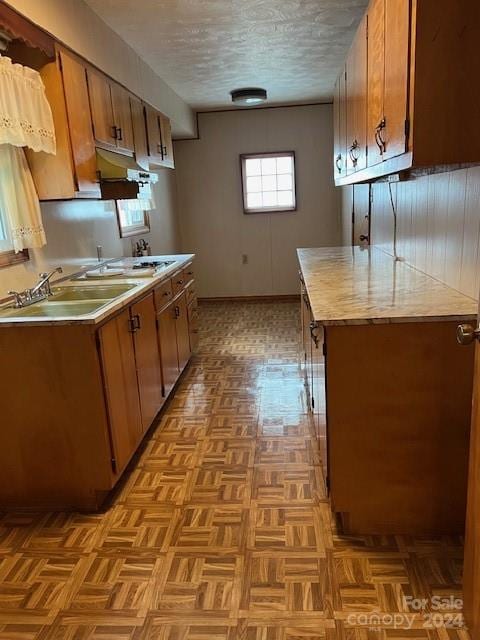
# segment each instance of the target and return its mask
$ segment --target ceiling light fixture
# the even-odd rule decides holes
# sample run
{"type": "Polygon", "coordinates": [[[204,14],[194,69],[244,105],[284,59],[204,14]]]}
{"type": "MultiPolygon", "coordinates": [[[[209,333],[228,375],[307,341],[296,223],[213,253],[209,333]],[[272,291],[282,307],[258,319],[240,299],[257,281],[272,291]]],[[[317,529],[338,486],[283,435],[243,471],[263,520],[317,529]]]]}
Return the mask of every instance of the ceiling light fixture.
{"type": "Polygon", "coordinates": [[[241,88],[230,92],[232,98],[232,102],[237,105],[244,106],[254,106],[266,101],[267,99],[267,90],[260,88],[241,88]]]}

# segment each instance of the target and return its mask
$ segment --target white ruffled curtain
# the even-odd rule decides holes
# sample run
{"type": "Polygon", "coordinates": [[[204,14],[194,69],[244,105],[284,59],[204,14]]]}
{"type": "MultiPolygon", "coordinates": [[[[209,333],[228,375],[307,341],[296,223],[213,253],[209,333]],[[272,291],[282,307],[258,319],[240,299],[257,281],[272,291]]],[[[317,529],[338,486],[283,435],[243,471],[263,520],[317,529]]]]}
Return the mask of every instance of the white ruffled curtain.
{"type": "Polygon", "coordinates": [[[0,208],[4,212],[15,251],[44,246],[46,241],[38,198],[23,148],[28,147],[35,151],[42,151],[53,154],[57,153],[53,120],[50,106],[45,95],[45,89],[40,75],[34,70],[12,62],[8,57],[0,56],[0,208]]]}

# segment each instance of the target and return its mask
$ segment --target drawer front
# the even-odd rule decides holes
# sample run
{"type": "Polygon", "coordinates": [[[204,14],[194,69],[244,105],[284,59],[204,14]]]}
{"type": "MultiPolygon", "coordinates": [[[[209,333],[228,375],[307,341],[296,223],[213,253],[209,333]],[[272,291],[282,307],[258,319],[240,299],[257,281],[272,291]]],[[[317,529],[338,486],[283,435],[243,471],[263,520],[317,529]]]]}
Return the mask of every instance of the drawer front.
{"type": "Polygon", "coordinates": [[[184,289],[184,287],[186,283],[184,276],[183,270],[178,272],[172,276],[173,293],[175,295],[184,289]]]}
{"type": "Polygon", "coordinates": [[[189,264],[183,271],[183,276],[186,283],[190,282],[190,281],[194,280],[195,276],[195,274],[194,269],[192,264],[189,264]]]}
{"type": "Polygon", "coordinates": [[[157,311],[162,308],[167,304],[168,304],[173,297],[173,293],[172,282],[170,278],[157,287],[154,291],[155,303],[157,311]]]}

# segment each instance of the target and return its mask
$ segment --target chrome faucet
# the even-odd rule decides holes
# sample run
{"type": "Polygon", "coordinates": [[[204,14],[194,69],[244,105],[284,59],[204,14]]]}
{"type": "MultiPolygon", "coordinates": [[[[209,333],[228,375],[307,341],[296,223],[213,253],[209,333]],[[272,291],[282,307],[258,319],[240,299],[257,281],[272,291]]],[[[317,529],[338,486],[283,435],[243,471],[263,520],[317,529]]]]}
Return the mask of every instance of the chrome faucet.
{"type": "Polygon", "coordinates": [[[27,289],[21,292],[9,291],[8,293],[14,297],[15,303],[14,307],[18,308],[25,307],[45,299],[52,295],[50,284],[50,280],[55,273],[63,273],[62,267],[58,267],[49,273],[41,273],[39,282],[30,289],[27,289]]]}

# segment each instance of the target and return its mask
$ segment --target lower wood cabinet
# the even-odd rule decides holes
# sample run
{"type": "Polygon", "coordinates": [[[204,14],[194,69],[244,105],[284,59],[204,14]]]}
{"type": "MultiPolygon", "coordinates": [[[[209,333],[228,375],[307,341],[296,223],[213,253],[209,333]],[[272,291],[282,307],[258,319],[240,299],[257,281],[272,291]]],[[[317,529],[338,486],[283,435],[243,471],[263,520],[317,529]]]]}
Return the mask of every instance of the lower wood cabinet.
{"type": "Polygon", "coordinates": [[[143,433],[149,428],[163,403],[164,397],[162,391],[162,380],[160,354],[157,345],[156,312],[152,294],[130,307],[130,319],[134,340],[135,356],[142,421],[143,433]]]}
{"type": "Polygon", "coordinates": [[[0,430],[0,508],[71,509],[82,511],[97,510],[118,481],[189,360],[197,325],[191,326],[197,303],[195,296],[187,303],[185,287],[174,295],[171,278],[159,284],[156,289],[133,303],[100,325],[77,323],[68,325],[56,324],[37,326],[14,325],[0,327],[0,351],[2,358],[0,381],[5,402],[2,411],[3,424],[9,427],[0,430]]]}
{"type": "Polygon", "coordinates": [[[115,473],[121,472],[129,461],[143,434],[142,420],[134,346],[132,335],[132,321],[129,308],[103,326],[98,333],[109,425],[113,448],[112,465],[115,473]]]}

